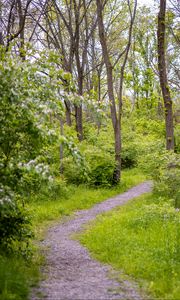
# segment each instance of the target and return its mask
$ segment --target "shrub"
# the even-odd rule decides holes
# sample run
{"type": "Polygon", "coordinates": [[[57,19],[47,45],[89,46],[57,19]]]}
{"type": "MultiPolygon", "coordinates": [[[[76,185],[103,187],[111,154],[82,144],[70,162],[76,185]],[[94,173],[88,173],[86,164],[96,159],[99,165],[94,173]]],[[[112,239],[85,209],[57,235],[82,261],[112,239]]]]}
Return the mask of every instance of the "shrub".
{"type": "Polygon", "coordinates": [[[56,177],[51,179],[51,181],[47,183],[44,182],[41,186],[38,192],[32,193],[30,198],[30,202],[41,202],[58,200],[63,198],[67,198],[69,194],[70,190],[70,189],[67,185],[66,181],[61,177],[56,177]]]}
{"type": "Polygon", "coordinates": [[[94,146],[91,146],[86,150],[85,155],[89,165],[89,183],[96,186],[111,186],[113,183],[114,160],[114,156],[113,154],[112,156],[110,152],[105,152],[105,151],[94,146]]]}
{"type": "Polygon", "coordinates": [[[29,238],[33,237],[32,236],[32,232],[30,226],[30,220],[27,213],[23,207],[23,206],[19,204],[17,200],[15,201],[12,199],[10,193],[5,192],[1,197],[0,204],[0,247],[7,252],[16,251],[16,250],[22,254],[26,255],[29,253],[28,244],[29,238]]]}
{"type": "Polygon", "coordinates": [[[8,249],[12,249],[18,247],[22,248],[26,247],[28,239],[31,235],[29,228],[29,220],[23,206],[24,200],[30,197],[32,192],[40,191],[41,185],[48,181],[50,164],[48,155],[47,146],[60,143],[59,130],[59,123],[58,118],[63,112],[62,100],[59,91],[64,89],[63,81],[59,80],[66,74],[62,71],[57,69],[51,55],[44,56],[42,52],[34,63],[27,58],[22,64],[22,60],[7,53],[4,56],[3,49],[0,49],[0,125],[0,168],[1,186],[0,194],[2,194],[0,202],[0,226],[1,246],[8,249]]]}
{"type": "Polygon", "coordinates": [[[158,143],[155,148],[154,146],[154,151],[150,148],[145,158],[141,160],[140,164],[144,171],[152,177],[154,181],[154,190],[158,195],[167,199],[170,199],[174,201],[175,207],[180,207],[180,170],[180,159],[179,155],[170,151],[162,150],[158,143]],[[146,160],[146,164],[145,161],[143,161],[146,160]]]}
{"type": "Polygon", "coordinates": [[[66,157],[65,159],[64,157],[63,163],[64,171],[64,175],[68,183],[76,184],[78,185],[83,183],[87,183],[88,179],[87,180],[87,176],[84,175],[84,172],[79,164],[71,157],[66,157]]]}
{"type": "Polygon", "coordinates": [[[137,155],[138,153],[137,148],[135,144],[135,143],[131,142],[133,143],[127,143],[127,144],[125,143],[122,149],[121,160],[122,158],[122,167],[123,169],[127,168],[131,168],[136,166],[137,164],[137,155]]]}
{"type": "Polygon", "coordinates": [[[180,207],[180,158],[177,154],[171,153],[167,153],[162,157],[161,164],[159,167],[159,171],[156,176],[155,188],[154,188],[157,193],[161,196],[167,197],[174,200],[175,207],[180,207]]]}
{"type": "Polygon", "coordinates": [[[110,186],[112,183],[112,179],[114,167],[114,156],[110,153],[102,149],[92,145],[87,145],[85,141],[81,146],[81,151],[83,151],[84,158],[83,161],[83,165],[79,164],[77,161],[70,157],[66,157],[64,160],[64,175],[68,182],[75,184],[87,183],[91,185],[100,186],[110,186]]]}

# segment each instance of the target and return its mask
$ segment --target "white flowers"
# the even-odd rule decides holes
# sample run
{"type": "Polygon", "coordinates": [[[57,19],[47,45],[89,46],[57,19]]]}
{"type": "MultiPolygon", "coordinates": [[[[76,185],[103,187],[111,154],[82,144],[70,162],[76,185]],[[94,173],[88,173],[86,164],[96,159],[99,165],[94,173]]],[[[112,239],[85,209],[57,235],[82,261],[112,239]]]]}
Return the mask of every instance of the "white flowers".
{"type": "Polygon", "coordinates": [[[12,201],[14,194],[10,189],[3,186],[1,186],[0,189],[0,206],[2,206],[8,204],[12,204],[12,201]]]}
{"type": "Polygon", "coordinates": [[[25,163],[20,162],[18,165],[19,168],[22,168],[26,170],[27,171],[34,171],[39,175],[40,175],[45,178],[48,178],[50,172],[49,170],[49,166],[47,164],[43,163],[38,163],[37,159],[33,159],[35,160],[30,160],[29,162],[25,163]]]}

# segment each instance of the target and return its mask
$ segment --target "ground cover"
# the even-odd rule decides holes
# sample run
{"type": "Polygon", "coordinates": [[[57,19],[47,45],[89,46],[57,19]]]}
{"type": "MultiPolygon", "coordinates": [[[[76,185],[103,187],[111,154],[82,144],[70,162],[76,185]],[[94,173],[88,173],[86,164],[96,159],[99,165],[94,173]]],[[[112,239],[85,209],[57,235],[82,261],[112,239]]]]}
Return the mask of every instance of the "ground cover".
{"type": "MultiPolygon", "coordinates": [[[[75,211],[93,206],[95,204],[115,195],[123,192],[133,186],[145,180],[145,176],[141,172],[136,169],[132,169],[128,170],[124,170],[122,176],[122,183],[114,188],[94,188],[83,185],[77,186],[71,186],[70,191],[64,198],[56,196],[56,200],[42,199],[39,193],[39,200],[36,196],[36,201],[30,201],[27,208],[32,216],[32,226],[35,233],[35,237],[36,241],[40,240],[43,236],[46,230],[53,222],[58,220],[65,215],[69,215],[75,211]]],[[[5,257],[3,253],[0,258],[0,296],[2,300],[23,300],[27,299],[30,286],[37,284],[39,276],[38,270],[40,265],[42,265],[43,261],[41,254],[37,249],[32,249],[34,257],[27,261],[17,256],[10,257],[12,256],[5,257]]]]}
{"type": "Polygon", "coordinates": [[[99,217],[97,221],[90,226],[80,238],[81,242],[92,252],[93,257],[105,263],[111,264],[115,268],[119,270],[123,270],[124,274],[127,274],[137,281],[154,299],[168,299],[179,300],[180,288],[180,221],[179,210],[174,208],[171,204],[161,202],[155,195],[149,194],[140,197],[115,211],[99,217]]]}

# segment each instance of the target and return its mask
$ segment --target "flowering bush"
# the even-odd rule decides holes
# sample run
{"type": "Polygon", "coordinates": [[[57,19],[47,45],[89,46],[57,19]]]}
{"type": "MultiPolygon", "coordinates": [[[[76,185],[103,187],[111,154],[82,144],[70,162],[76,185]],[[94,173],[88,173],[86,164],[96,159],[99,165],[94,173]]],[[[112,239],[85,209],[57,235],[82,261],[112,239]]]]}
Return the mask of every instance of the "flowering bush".
{"type": "Polygon", "coordinates": [[[5,249],[6,251],[17,250],[17,251],[27,255],[28,249],[28,241],[31,236],[32,238],[32,232],[30,226],[30,220],[27,213],[23,207],[23,206],[18,203],[19,202],[14,200],[15,196],[8,188],[1,188],[0,191],[0,245],[1,249],[5,249]]]}
{"type": "Polygon", "coordinates": [[[60,142],[59,127],[59,118],[63,113],[63,99],[59,92],[64,89],[62,79],[64,75],[63,71],[57,69],[54,57],[47,57],[43,54],[34,62],[28,60],[23,62],[18,58],[11,57],[7,53],[4,57],[0,51],[1,58],[0,63],[0,163],[0,176],[1,180],[0,205],[0,226],[1,246],[10,248],[14,241],[22,242],[30,236],[29,229],[26,229],[29,222],[26,214],[23,208],[24,198],[28,196],[33,190],[38,190],[42,182],[52,180],[51,169],[45,149],[48,145],[60,142]]]}

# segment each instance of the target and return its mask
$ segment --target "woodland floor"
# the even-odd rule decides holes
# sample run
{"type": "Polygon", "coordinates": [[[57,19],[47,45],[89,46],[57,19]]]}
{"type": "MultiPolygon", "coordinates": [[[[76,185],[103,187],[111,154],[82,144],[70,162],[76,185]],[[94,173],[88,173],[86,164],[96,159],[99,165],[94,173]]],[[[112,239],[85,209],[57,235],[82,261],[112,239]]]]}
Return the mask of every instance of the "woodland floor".
{"type": "Polygon", "coordinates": [[[46,257],[46,264],[43,268],[42,272],[44,280],[41,281],[39,288],[32,290],[31,300],[43,299],[54,300],[63,300],[67,299],[76,300],[97,300],[104,299],[139,300],[144,298],[139,291],[136,284],[120,278],[122,277],[108,265],[104,265],[93,259],[88,251],[77,241],[72,236],[82,231],[84,225],[95,219],[97,215],[101,214],[124,204],[128,201],[143,194],[151,191],[152,183],[147,181],[132,188],[126,192],[96,205],[90,209],[77,212],[73,218],[74,219],[65,219],[55,226],[49,229],[46,239],[42,242],[46,257]]]}

